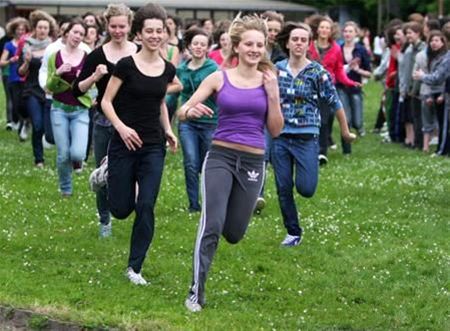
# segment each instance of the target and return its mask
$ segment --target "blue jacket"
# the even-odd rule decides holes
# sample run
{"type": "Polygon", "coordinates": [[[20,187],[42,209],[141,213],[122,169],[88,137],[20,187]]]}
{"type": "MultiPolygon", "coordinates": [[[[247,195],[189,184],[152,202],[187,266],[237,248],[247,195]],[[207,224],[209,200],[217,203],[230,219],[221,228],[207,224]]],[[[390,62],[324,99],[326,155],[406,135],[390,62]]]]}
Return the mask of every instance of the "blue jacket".
{"type": "Polygon", "coordinates": [[[297,76],[293,77],[288,66],[288,59],[276,63],[276,67],[278,70],[278,80],[280,92],[280,98],[281,108],[284,118],[284,127],[281,134],[319,134],[321,120],[319,106],[319,102],[329,105],[331,111],[334,112],[343,107],[338,96],[330,75],[318,62],[312,62],[299,72],[297,76]]]}
{"type": "MultiPolygon", "coordinates": [[[[359,63],[360,68],[367,71],[371,71],[371,67],[370,63],[371,59],[365,47],[359,43],[356,43],[352,53],[353,59],[359,59],[359,63]]],[[[348,78],[354,81],[361,83],[362,81],[362,76],[354,70],[350,70],[347,74],[348,78]]],[[[361,87],[349,87],[339,83],[337,83],[336,86],[342,88],[351,93],[361,93],[361,87]]],[[[341,47],[342,51],[342,55],[344,62],[344,64],[348,64],[345,58],[344,54],[343,45],[341,47]]]]}

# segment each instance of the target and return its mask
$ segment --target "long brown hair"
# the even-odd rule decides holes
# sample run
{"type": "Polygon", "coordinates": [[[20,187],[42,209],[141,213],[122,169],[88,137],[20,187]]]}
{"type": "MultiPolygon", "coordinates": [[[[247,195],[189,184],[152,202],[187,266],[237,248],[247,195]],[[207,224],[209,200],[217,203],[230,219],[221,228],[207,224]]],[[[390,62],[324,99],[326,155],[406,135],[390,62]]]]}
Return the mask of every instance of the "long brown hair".
{"type": "Polygon", "coordinates": [[[443,33],[441,31],[437,30],[434,30],[430,31],[429,36],[427,42],[427,51],[426,49],[427,57],[427,66],[428,70],[431,70],[431,64],[433,60],[447,52],[447,40],[443,33]],[[436,37],[440,38],[443,44],[442,48],[436,51],[433,51],[430,46],[431,42],[431,40],[435,37],[436,37]]]}

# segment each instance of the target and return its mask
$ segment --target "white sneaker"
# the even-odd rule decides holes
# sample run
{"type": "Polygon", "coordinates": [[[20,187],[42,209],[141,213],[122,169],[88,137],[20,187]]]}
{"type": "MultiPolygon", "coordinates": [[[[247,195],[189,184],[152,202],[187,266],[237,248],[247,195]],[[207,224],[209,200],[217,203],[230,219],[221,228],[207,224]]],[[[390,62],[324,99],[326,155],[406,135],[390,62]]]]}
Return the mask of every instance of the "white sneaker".
{"type": "Polygon", "coordinates": [[[21,126],[19,134],[19,138],[21,141],[25,141],[28,137],[28,123],[26,122],[24,122],[21,126]]]}
{"type": "Polygon", "coordinates": [[[196,303],[192,302],[190,298],[187,298],[185,301],[185,307],[191,312],[200,312],[202,310],[202,306],[198,303],[196,303]]]}
{"type": "Polygon", "coordinates": [[[100,190],[103,187],[107,185],[108,169],[108,158],[109,157],[105,156],[102,161],[99,167],[97,168],[90,174],[89,179],[89,183],[91,191],[96,192],[100,190]]]}
{"type": "Polygon", "coordinates": [[[43,135],[42,140],[43,148],[46,149],[51,149],[54,145],[51,144],[46,140],[45,135],[43,135]]]}
{"type": "Polygon", "coordinates": [[[297,246],[301,243],[302,239],[302,236],[295,236],[288,234],[287,234],[285,238],[280,245],[289,247],[292,246],[297,246]]]}
{"type": "Polygon", "coordinates": [[[149,283],[142,277],[141,273],[135,273],[133,269],[130,266],[128,269],[127,267],[126,275],[127,277],[133,284],[138,285],[146,285],[149,283]]]}
{"type": "Polygon", "coordinates": [[[325,155],[321,154],[320,153],[318,157],[319,163],[319,165],[326,165],[328,163],[328,159],[325,155]]]}
{"type": "Polygon", "coordinates": [[[435,136],[430,140],[429,145],[438,145],[438,137],[435,136]]]}

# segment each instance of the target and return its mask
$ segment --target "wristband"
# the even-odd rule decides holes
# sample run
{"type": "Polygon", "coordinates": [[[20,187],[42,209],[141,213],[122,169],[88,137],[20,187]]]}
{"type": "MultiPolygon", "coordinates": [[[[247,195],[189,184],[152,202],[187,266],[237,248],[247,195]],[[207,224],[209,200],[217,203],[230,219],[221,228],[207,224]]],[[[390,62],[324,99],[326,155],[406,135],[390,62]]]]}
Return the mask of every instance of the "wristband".
{"type": "Polygon", "coordinates": [[[190,109],[190,107],[187,107],[187,108],[184,113],[185,119],[188,120],[189,120],[188,115],[188,113],[190,109]]]}

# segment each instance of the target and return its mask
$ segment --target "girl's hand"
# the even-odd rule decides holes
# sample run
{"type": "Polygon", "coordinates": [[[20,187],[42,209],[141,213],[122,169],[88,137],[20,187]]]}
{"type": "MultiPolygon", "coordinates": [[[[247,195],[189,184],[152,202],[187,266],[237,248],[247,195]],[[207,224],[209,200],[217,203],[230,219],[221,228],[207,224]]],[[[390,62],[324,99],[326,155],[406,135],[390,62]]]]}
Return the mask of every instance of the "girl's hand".
{"type": "Polygon", "coordinates": [[[28,63],[30,62],[32,58],[32,54],[31,51],[27,51],[26,53],[25,51],[24,57],[24,61],[28,63]]]}
{"type": "Polygon", "coordinates": [[[185,113],[186,120],[192,119],[196,119],[201,117],[204,116],[212,117],[214,115],[214,111],[206,105],[200,103],[193,107],[190,107],[185,113]]]}
{"type": "Polygon", "coordinates": [[[266,70],[263,74],[263,82],[266,92],[269,96],[274,95],[278,95],[279,91],[278,82],[277,77],[274,72],[270,70],[266,70]]]}
{"type": "Polygon", "coordinates": [[[124,142],[128,150],[137,151],[135,150],[141,147],[142,147],[143,143],[139,136],[135,130],[129,127],[124,124],[122,124],[116,128],[121,138],[124,142]]]}
{"type": "Polygon", "coordinates": [[[354,142],[356,140],[356,136],[355,134],[348,131],[344,133],[343,132],[342,136],[345,141],[345,142],[350,143],[354,142]]]}
{"type": "Polygon", "coordinates": [[[421,80],[424,75],[424,72],[420,69],[415,71],[414,71],[412,76],[414,80],[421,80]]]}
{"type": "Polygon", "coordinates": [[[70,72],[72,68],[72,65],[69,63],[64,63],[56,70],[56,74],[59,76],[63,74],[63,73],[70,72]]]}
{"type": "Polygon", "coordinates": [[[429,106],[432,106],[434,101],[432,97],[428,97],[425,99],[425,103],[429,106]]]}
{"type": "Polygon", "coordinates": [[[10,63],[16,63],[18,61],[19,57],[16,55],[17,56],[12,56],[9,60],[10,63]]]}
{"type": "Polygon", "coordinates": [[[95,72],[94,73],[94,79],[96,82],[100,80],[102,77],[108,73],[107,66],[103,64],[99,64],[96,68],[95,72]]]}
{"type": "Polygon", "coordinates": [[[442,94],[438,96],[436,100],[437,105],[438,104],[442,104],[445,100],[444,95],[442,95],[442,94]]]}
{"type": "Polygon", "coordinates": [[[178,143],[177,137],[175,135],[172,130],[169,130],[165,132],[165,136],[169,144],[169,148],[172,153],[174,153],[177,151],[178,143]]]}

